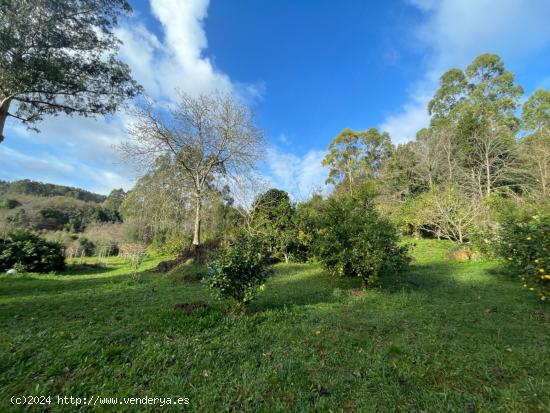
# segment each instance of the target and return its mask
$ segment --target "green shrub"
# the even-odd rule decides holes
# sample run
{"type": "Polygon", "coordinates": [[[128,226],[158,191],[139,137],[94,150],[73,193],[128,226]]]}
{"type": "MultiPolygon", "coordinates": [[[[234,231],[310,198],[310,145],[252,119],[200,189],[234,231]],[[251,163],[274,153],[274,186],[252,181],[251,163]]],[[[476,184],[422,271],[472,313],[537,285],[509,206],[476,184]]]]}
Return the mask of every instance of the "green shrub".
{"type": "Polygon", "coordinates": [[[168,233],[162,232],[158,232],[153,239],[152,244],[152,251],[160,255],[167,255],[172,256],[180,254],[183,250],[191,244],[191,239],[187,236],[179,232],[172,232],[168,233]]]}
{"type": "Polygon", "coordinates": [[[86,256],[92,256],[94,255],[96,251],[95,252],[96,247],[94,243],[85,237],[81,237],[77,240],[80,246],[84,251],[86,256]]]}
{"type": "Polygon", "coordinates": [[[497,251],[505,261],[507,266],[512,273],[520,277],[523,287],[537,293],[542,301],[547,300],[550,295],[550,213],[535,212],[523,209],[510,211],[503,216],[497,246],[497,251]]]}
{"type": "Polygon", "coordinates": [[[257,291],[263,290],[263,284],[271,272],[268,253],[265,249],[261,240],[257,237],[242,233],[237,235],[235,239],[226,247],[220,249],[214,253],[209,265],[207,277],[205,279],[206,283],[221,297],[234,299],[241,304],[245,304],[251,300],[257,291]]]}
{"type": "Polygon", "coordinates": [[[119,253],[119,247],[117,243],[113,241],[110,242],[106,244],[102,245],[100,245],[95,247],[95,252],[98,256],[103,257],[117,256],[119,253]]]}
{"type": "Polygon", "coordinates": [[[385,271],[400,271],[408,262],[407,247],[398,245],[399,238],[396,229],[392,223],[379,215],[369,198],[364,196],[357,198],[345,195],[329,199],[323,211],[322,226],[318,233],[316,251],[318,257],[332,274],[340,276],[357,276],[361,278],[365,287],[376,282],[379,276],[385,271]]]}
{"type": "Polygon", "coordinates": [[[15,268],[21,271],[46,273],[47,272],[63,270],[65,266],[62,247],[59,243],[49,242],[41,238],[37,235],[28,231],[17,231],[10,234],[4,239],[0,239],[0,270],[5,271],[11,268],[15,268]]]}
{"type": "Polygon", "coordinates": [[[18,200],[14,199],[7,199],[2,203],[2,207],[6,209],[13,209],[17,207],[21,206],[21,204],[18,200]]]}

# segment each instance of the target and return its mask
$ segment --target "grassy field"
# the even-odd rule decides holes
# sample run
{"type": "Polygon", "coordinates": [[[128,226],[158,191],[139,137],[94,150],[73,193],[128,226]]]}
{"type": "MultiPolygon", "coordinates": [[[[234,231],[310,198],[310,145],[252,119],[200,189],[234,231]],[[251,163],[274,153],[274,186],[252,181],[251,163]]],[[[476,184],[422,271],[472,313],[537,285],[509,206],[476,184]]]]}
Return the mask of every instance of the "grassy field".
{"type": "Polygon", "coordinates": [[[239,411],[258,412],[316,411],[323,412],[550,412],[550,308],[499,271],[493,262],[462,263],[445,260],[446,242],[422,241],[413,249],[414,264],[408,273],[382,280],[380,288],[366,292],[359,290],[359,279],[332,279],[317,265],[277,265],[275,274],[267,284],[267,290],[242,314],[232,313],[227,305],[214,301],[200,282],[184,282],[179,276],[147,272],[156,262],[151,259],[143,263],[143,271],[133,277],[124,261],[111,260],[107,268],[80,270],[69,269],[66,274],[2,276],[0,280],[0,411],[184,411],[207,412],[239,411]],[[55,395],[79,397],[188,397],[190,405],[175,407],[116,405],[88,406],[58,405],[15,407],[10,404],[10,396],[55,395]],[[172,310],[175,303],[205,299],[212,306],[189,315],[172,310]]]}

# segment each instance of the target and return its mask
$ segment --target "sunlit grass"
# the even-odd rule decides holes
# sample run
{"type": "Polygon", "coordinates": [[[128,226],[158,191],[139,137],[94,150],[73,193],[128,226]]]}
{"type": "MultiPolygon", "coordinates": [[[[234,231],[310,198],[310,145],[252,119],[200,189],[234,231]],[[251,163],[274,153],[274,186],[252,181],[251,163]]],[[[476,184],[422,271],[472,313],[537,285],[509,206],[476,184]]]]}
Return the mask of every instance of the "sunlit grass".
{"type": "MultiPolygon", "coordinates": [[[[177,409],[165,407],[162,411],[297,411],[309,411],[544,412],[550,404],[550,310],[507,276],[499,273],[494,262],[459,263],[446,260],[449,243],[433,241],[416,241],[414,265],[408,273],[384,278],[378,288],[362,292],[359,279],[331,278],[316,264],[279,264],[265,291],[242,315],[213,299],[201,282],[189,282],[175,274],[151,273],[159,258],[148,258],[138,276],[129,275],[129,266],[119,259],[110,259],[105,267],[77,271],[71,265],[65,274],[2,276],[0,282],[0,411],[17,411],[8,404],[11,395],[134,396],[188,396],[192,405],[177,409]],[[172,311],[174,303],[205,300],[211,308],[188,315],[172,311]]],[[[50,411],[75,411],[73,406],[51,406],[50,411]]],[[[137,411],[135,406],[117,406],[116,411],[137,411]]],[[[159,407],[141,406],[138,411],[158,411],[159,407]]]]}

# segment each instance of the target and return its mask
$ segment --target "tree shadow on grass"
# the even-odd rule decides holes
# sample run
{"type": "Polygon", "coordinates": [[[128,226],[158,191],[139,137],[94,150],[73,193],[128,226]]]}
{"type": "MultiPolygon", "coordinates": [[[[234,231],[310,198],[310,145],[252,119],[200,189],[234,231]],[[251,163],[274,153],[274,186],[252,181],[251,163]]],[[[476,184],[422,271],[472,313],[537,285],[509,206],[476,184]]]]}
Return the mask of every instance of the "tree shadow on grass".
{"type": "Polygon", "coordinates": [[[457,271],[456,263],[444,261],[427,264],[413,264],[407,269],[400,273],[395,273],[387,274],[380,278],[380,284],[382,291],[390,293],[406,291],[417,291],[424,290],[428,291],[445,287],[453,288],[459,285],[452,275],[457,271]]]}
{"type": "MultiPolygon", "coordinates": [[[[295,306],[304,306],[324,303],[329,304],[340,301],[343,293],[347,295],[353,290],[360,290],[362,286],[361,280],[357,277],[349,277],[343,278],[331,276],[318,265],[290,264],[276,267],[276,275],[267,282],[267,291],[251,303],[248,310],[252,313],[295,306]]],[[[455,294],[460,291],[469,291],[477,287],[477,281],[468,280],[466,276],[463,282],[458,279],[456,274],[467,275],[469,264],[450,261],[438,261],[425,264],[414,264],[403,272],[381,275],[377,291],[383,294],[409,293],[413,292],[436,296],[445,296],[455,294]]]]}
{"type": "MultiPolygon", "coordinates": [[[[200,299],[210,303],[210,297],[202,285],[196,283],[186,288],[177,288],[165,280],[156,280],[154,276],[148,276],[141,280],[117,282],[108,285],[114,277],[93,280],[93,288],[81,289],[70,288],[66,283],[59,290],[49,294],[30,294],[24,299],[18,299],[17,295],[10,294],[9,298],[16,298],[0,304],[0,327],[9,330],[32,326],[36,319],[41,319],[41,328],[60,328],[65,323],[71,323],[71,330],[86,329],[97,323],[109,330],[111,323],[120,324],[121,328],[127,328],[129,324],[145,324],[149,331],[156,329],[164,331],[183,321],[185,325],[202,316],[192,313],[193,317],[174,311],[173,307],[176,303],[193,301],[200,299]]],[[[220,316],[213,305],[213,310],[205,313],[211,318],[220,316]]]]}
{"type": "MultiPolygon", "coordinates": [[[[123,273],[115,275],[90,278],[75,278],[70,275],[53,278],[41,278],[23,275],[23,276],[8,277],[0,279],[0,296],[14,298],[32,295],[35,296],[54,295],[60,293],[99,288],[105,284],[114,283],[120,283],[131,279],[132,274],[128,273],[123,273]]],[[[110,270],[107,267],[104,271],[90,272],[79,272],[72,275],[93,275],[106,273],[110,270]]],[[[143,270],[136,273],[136,279],[147,273],[151,273],[151,270],[143,270]]]]}
{"type": "Polygon", "coordinates": [[[320,265],[296,264],[287,264],[276,267],[276,273],[267,283],[266,293],[260,295],[256,300],[250,303],[249,311],[253,313],[268,310],[279,309],[287,307],[313,305],[321,303],[330,303],[337,302],[339,298],[335,290],[349,290],[361,287],[359,278],[340,278],[329,275],[320,265]]]}
{"type": "Polygon", "coordinates": [[[73,276],[90,275],[100,274],[113,271],[118,267],[114,266],[109,266],[94,264],[71,264],[67,265],[65,270],[59,274],[65,276],[69,277],[73,276]]]}

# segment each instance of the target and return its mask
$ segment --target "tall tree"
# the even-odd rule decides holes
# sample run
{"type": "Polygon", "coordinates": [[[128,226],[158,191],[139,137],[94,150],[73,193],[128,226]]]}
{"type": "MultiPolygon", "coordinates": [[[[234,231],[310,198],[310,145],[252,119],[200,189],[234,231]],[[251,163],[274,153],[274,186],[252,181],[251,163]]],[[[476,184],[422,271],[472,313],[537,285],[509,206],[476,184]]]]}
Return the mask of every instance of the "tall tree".
{"type": "Polygon", "coordinates": [[[116,53],[120,42],[113,33],[119,17],[130,12],[131,8],[126,0],[1,0],[0,5],[0,142],[4,141],[4,129],[7,118],[12,117],[32,126],[46,115],[55,115],[61,113],[88,116],[111,113],[126,99],[133,97],[141,91],[140,86],[131,78],[128,66],[117,59],[116,53]]]}
{"type": "Polygon", "coordinates": [[[515,113],[524,90],[515,83],[514,74],[506,70],[500,56],[493,54],[481,54],[465,70],[451,69],[440,78],[440,87],[427,107],[431,117],[431,128],[440,133],[444,130],[451,130],[455,147],[454,151],[458,166],[462,168],[462,174],[476,191],[485,196],[490,195],[492,191],[509,183],[516,171],[517,159],[513,134],[519,129],[519,120],[515,113]]]}
{"type": "Polygon", "coordinates": [[[264,139],[261,130],[256,126],[251,110],[229,94],[214,93],[210,95],[202,95],[195,97],[180,93],[180,99],[173,109],[168,112],[156,109],[150,103],[136,110],[137,120],[130,129],[130,140],[120,148],[131,159],[147,164],[161,156],[166,156],[172,159],[178,173],[186,177],[190,183],[195,206],[195,216],[193,238],[193,244],[198,248],[201,243],[201,224],[203,217],[203,204],[216,177],[231,177],[238,179],[252,170],[263,153],[264,139]]]}
{"type": "Polygon", "coordinates": [[[523,106],[522,118],[523,128],[530,133],[549,133],[550,127],[550,91],[542,88],[537,90],[531,95],[523,106]]]}
{"type": "Polygon", "coordinates": [[[505,69],[504,64],[500,57],[495,54],[481,54],[463,71],[459,69],[451,69],[440,77],[440,86],[428,106],[428,110],[431,116],[431,125],[436,126],[450,122],[456,124],[461,135],[466,136],[472,133],[477,128],[485,127],[489,123],[498,123],[506,126],[512,130],[517,130],[519,126],[519,121],[516,116],[516,110],[519,104],[519,98],[524,94],[521,86],[515,84],[515,78],[513,73],[505,69]]]}
{"type": "Polygon", "coordinates": [[[272,252],[279,253],[284,256],[285,262],[289,261],[292,248],[296,242],[297,234],[293,219],[295,208],[290,199],[288,193],[282,190],[272,188],[257,197],[254,202],[253,209],[257,211],[255,216],[256,224],[256,229],[268,243],[268,249],[272,252]]]}
{"type": "Polygon", "coordinates": [[[392,150],[392,146],[388,132],[380,132],[375,128],[371,128],[366,131],[356,131],[348,128],[343,130],[329,145],[329,152],[322,161],[322,165],[329,167],[329,176],[326,183],[337,184],[344,183],[347,187],[349,192],[353,193],[354,186],[358,178],[374,178],[378,175],[384,162],[388,159],[392,150]]]}
{"type": "Polygon", "coordinates": [[[523,107],[522,118],[523,129],[529,134],[520,141],[523,157],[527,160],[528,173],[532,178],[531,191],[536,195],[542,199],[548,199],[550,196],[550,91],[543,89],[537,89],[529,98],[523,107]]]}
{"type": "Polygon", "coordinates": [[[170,158],[165,156],[157,158],[151,169],[137,181],[135,185],[128,193],[119,208],[124,220],[135,224],[135,236],[142,241],[150,242],[161,237],[184,234],[192,229],[192,199],[190,195],[190,185],[188,179],[179,172],[170,158]]]}

